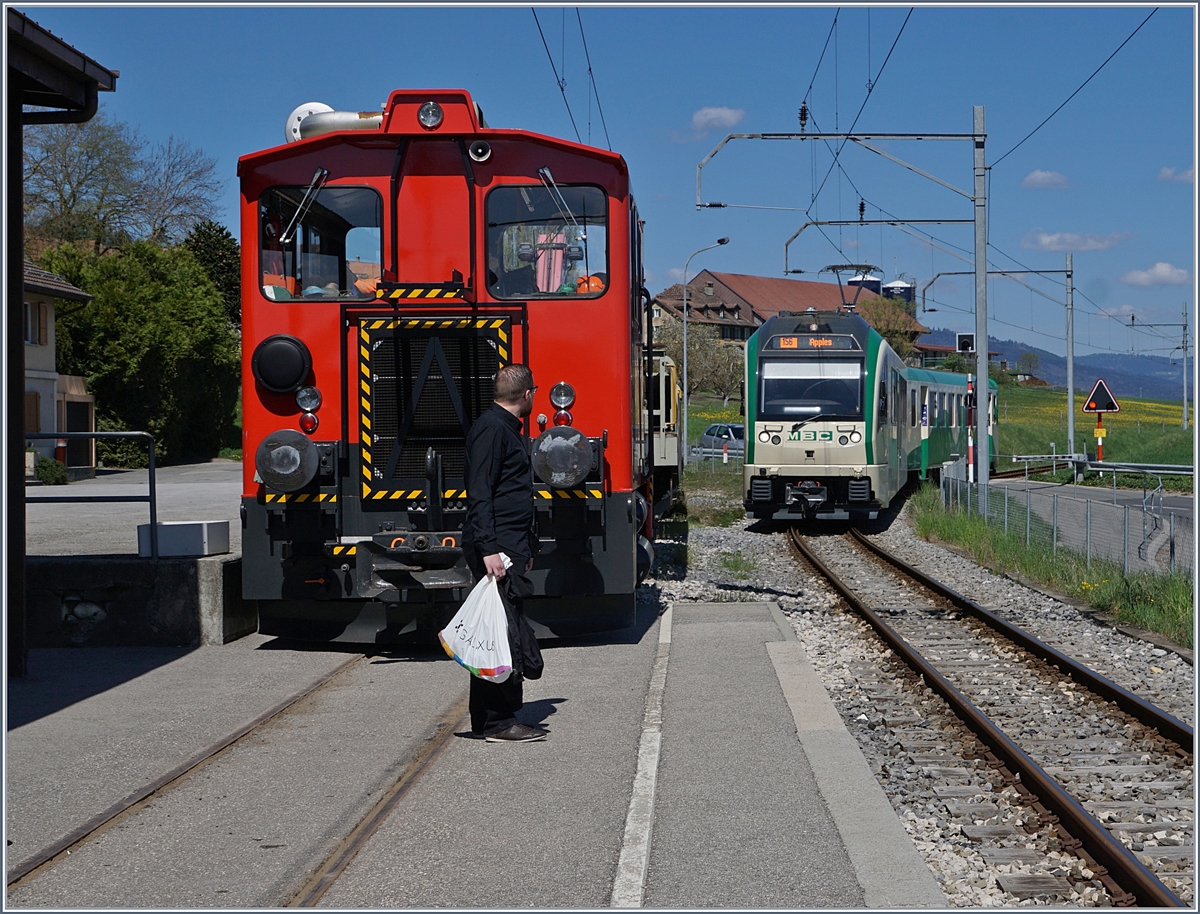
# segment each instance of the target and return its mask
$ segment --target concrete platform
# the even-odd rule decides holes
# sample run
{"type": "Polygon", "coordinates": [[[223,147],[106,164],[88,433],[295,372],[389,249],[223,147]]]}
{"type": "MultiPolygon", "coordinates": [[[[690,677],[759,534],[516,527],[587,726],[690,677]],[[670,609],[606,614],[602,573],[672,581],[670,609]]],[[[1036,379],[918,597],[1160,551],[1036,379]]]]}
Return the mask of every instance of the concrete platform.
{"type": "MultiPolygon", "coordinates": [[[[321,901],[326,907],[608,907],[630,835],[627,826],[648,722],[647,698],[661,697],[660,736],[642,898],[646,907],[862,908],[945,907],[944,897],[893,812],[784,618],[772,604],[677,604],[661,620],[644,606],[635,627],[609,636],[545,643],[545,677],[526,684],[522,720],[549,728],[549,740],[522,746],[455,738],[321,901]]],[[[370,659],[312,698],[298,715],[212,764],[46,874],[9,894],[10,907],[276,907],[389,784],[401,760],[429,738],[429,720],[463,697],[468,676],[446,656],[414,647],[370,659]]],[[[10,867],[354,654],[302,648],[255,635],[227,645],[184,651],[161,648],[34,650],[29,680],[10,683],[6,776],[10,867]]]]}

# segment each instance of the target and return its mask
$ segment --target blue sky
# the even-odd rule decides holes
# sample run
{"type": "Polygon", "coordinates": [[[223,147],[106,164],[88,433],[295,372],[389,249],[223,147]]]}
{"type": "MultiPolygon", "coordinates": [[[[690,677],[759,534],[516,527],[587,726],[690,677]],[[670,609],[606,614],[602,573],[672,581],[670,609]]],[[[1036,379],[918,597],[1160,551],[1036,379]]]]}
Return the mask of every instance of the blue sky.
{"type": "MultiPolygon", "coordinates": [[[[730,208],[696,210],[696,166],[727,133],[794,132],[802,99],[812,111],[809,130],[866,132],[970,133],[973,105],[986,108],[990,268],[1061,270],[1074,252],[1077,355],[1108,350],[1166,354],[1182,335],[1179,327],[1131,334],[1128,323],[1179,323],[1187,301],[1190,339],[1195,340],[1195,260],[1196,21],[1194,8],[1162,6],[1112,60],[1041,130],[1007,154],[1088,79],[1155,8],[1142,6],[980,7],[787,7],[580,7],[586,55],[575,7],[517,7],[60,7],[25,4],[19,10],[120,75],[115,93],[101,97],[108,115],[133,125],[152,143],[174,135],[214,156],[228,180],[220,218],[236,232],[237,156],[282,143],[285,117],[302,102],[322,101],[340,110],[376,110],[396,87],[464,87],[480,102],[490,126],[522,128],[608,146],[626,156],[646,231],[647,282],[653,293],[680,279],[687,255],[727,234],[729,245],[694,257],[691,267],[781,277],[785,241],[808,220],[857,219],[860,194],[869,218],[970,219],[970,201],[874,154],[847,145],[833,171],[830,147],[814,142],[739,141],[728,144],[703,170],[703,199],[731,204],[730,208]],[[562,77],[575,128],[554,78],[562,77]]],[[[866,225],[807,230],[789,249],[789,265],[813,275],[829,263],[866,262],[880,266],[885,281],[906,272],[922,287],[940,272],[969,270],[974,238],[970,225],[915,226],[908,231],[866,225]]],[[[1064,310],[1062,276],[1025,278],[1037,291],[997,277],[988,288],[992,334],[1062,353],[1064,310]]],[[[888,152],[964,190],[972,189],[972,152],[969,142],[880,142],[888,152]]],[[[926,326],[974,330],[971,277],[945,276],[927,290],[926,326]]]]}

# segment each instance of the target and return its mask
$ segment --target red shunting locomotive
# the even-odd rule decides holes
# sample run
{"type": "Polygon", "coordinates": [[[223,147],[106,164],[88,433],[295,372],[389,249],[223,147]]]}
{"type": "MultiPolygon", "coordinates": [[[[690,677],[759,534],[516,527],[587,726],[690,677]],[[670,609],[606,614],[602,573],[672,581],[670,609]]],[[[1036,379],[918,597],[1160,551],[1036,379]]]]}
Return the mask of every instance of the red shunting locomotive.
{"type": "Polygon", "coordinates": [[[541,635],[613,630],[633,624],[636,587],[651,562],[652,434],[646,396],[653,379],[639,221],[624,159],[615,153],[520,130],[488,128],[470,94],[461,90],[396,90],[381,113],[338,112],[316,104],[302,106],[288,119],[288,143],[240,158],[243,331],[243,595],[258,602],[261,633],[307,639],[377,642],[433,639],[473,584],[459,542],[465,513],[464,440],[471,423],[492,401],[494,375],[504,363],[528,363],[539,385],[527,430],[531,439],[540,552],[530,574],[536,589],[525,609],[541,635]]]}

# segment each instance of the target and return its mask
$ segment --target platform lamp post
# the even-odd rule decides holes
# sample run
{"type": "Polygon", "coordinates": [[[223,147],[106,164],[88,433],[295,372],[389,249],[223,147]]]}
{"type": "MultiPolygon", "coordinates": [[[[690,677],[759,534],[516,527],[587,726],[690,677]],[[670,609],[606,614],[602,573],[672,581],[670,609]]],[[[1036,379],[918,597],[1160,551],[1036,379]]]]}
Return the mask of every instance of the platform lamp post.
{"type": "Polygon", "coordinates": [[[693,257],[703,252],[728,243],[730,239],[725,236],[713,244],[702,248],[692,253],[685,262],[682,287],[683,291],[682,320],[682,371],[684,392],[682,432],[684,461],[687,462],[690,455],[688,443],[688,404],[689,400],[688,377],[687,309],[687,273],[690,262],[693,257]]]}

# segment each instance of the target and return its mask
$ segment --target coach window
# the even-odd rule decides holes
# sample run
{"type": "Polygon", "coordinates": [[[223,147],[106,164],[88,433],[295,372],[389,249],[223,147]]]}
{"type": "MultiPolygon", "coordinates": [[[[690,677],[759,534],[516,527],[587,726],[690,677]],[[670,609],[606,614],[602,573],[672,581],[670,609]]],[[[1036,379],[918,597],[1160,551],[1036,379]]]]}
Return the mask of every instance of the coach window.
{"type": "Polygon", "coordinates": [[[382,261],[381,228],[382,200],[375,190],[362,187],[324,187],[315,192],[309,187],[271,187],[259,197],[261,284],[264,296],[274,301],[309,300],[375,299],[382,261]]]}
{"type": "Polygon", "coordinates": [[[594,298],[603,294],[609,286],[607,235],[607,199],[602,189],[591,186],[570,186],[549,182],[542,185],[499,186],[488,195],[486,207],[487,231],[487,289],[493,297],[503,299],[558,298],[594,298]]]}

